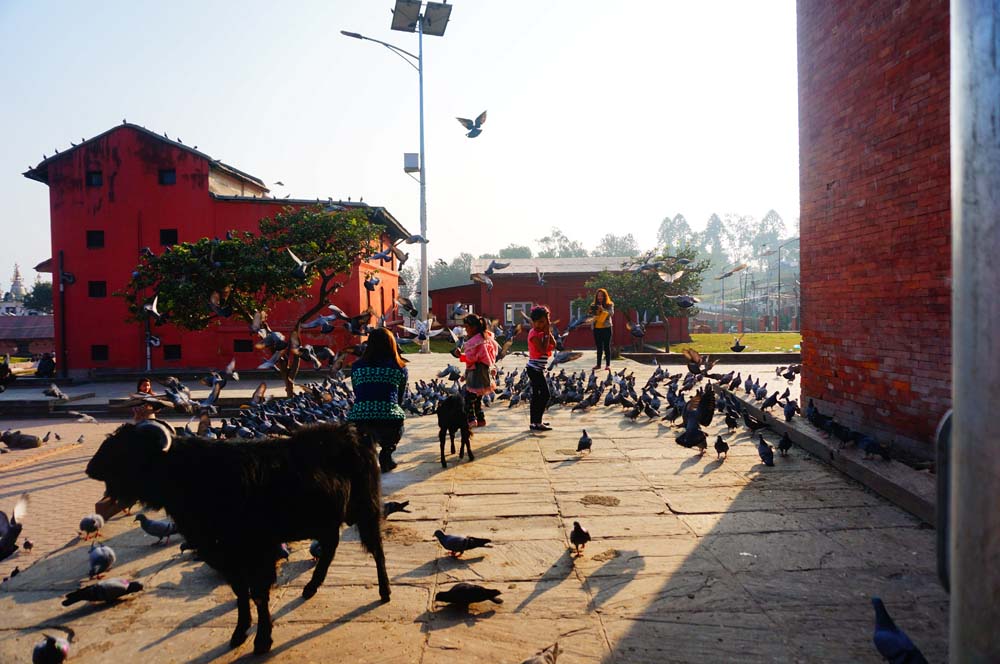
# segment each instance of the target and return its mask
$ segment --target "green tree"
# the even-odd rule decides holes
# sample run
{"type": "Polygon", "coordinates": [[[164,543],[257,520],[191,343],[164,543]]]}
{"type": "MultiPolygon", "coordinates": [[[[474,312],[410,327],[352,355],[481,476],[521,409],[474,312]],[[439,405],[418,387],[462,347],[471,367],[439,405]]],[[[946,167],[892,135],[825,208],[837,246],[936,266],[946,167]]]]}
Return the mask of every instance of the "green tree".
{"type": "Polygon", "coordinates": [[[549,258],[584,257],[589,254],[579,241],[570,240],[560,229],[553,227],[549,235],[539,239],[538,240],[542,250],[536,255],[540,258],[549,258]]]}
{"type": "Polygon", "coordinates": [[[608,256],[612,257],[627,256],[635,256],[639,254],[639,249],[636,241],[633,235],[631,233],[621,236],[610,234],[605,235],[592,253],[593,256],[608,256]]]}
{"type": "MultiPolygon", "coordinates": [[[[606,288],[615,302],[616,309],[623,311],[628,318],[635,321],[637,312],[640,319],[646,314],[647,319],[657,316],[664,322],[670,317],[689,317],[697,312],[696,308],[683,309],[677,305],[673,297],[679,295],[692,295],[700,291],[703,275],[709,264],[707,260],[697,260],[697,249],[692,246],[683,246],[673,250],[667,247],[662,248],[650,261],[662,261],[661,272],[674,273],[682,269],[675,259],[686,259],[690,261],[679,278],[669,283],[655,272],[637,272],[638,260],[626,265],[624,272],[604,272],[588,280],[586,287],[592,291],[598,288],[606,288]]],[[[668,352],[670,347],[669,327],[664,324],[664,339],[668,352]]],[[[590,300],[573,302],[577,306],[589,306],[590,300]]]]}
{"type": "Polygon", "coordinates": [[[673,217],[665,217],[661,223],[657,233],[657,246],[679,246],[691,243],[694,239],[694,234],[686,218],[679,213],[673,217]]]}
{"type": "MultiPolygon", "coordinates": [[[[312,304],[299,318],[293,329],[325,308],[331,295],[342,285],[359,259],[373,253],[383,229],[371,221],[363,209],[328,212],[317,206],[312,208],[286,209],[272,217],[259,221],[259,233],[233,232],[224,240],[203,238],[197,242],[176,244],[159,255],[144,256],[124,290],[115,294],[126,299],[131,319],[145,321],[144,304],[157,297],[159,310],[172,323],[186,330],[203,330],[220,316],[209,304],[214,300],[217,307],[231,310],[231,314],[250,322],[256,311],[266,312],[277,303],[288,300],[312,298],[312,304]],[[303,278],[294,274],[296,265],[288,250],[310,265],[303,278]]],[[[286,390],[290,393],[299,362],[298,356],[287,356],[282,367],[286,382],[286,390]]]]}
{"type": "Polygon", "coordinates": [[[34,285],[31,291],[24,297],[24,306],[29,309],[51,314],[53,309],[53,288],[51,282],[43,281],[38,281],[34,285]]]}
{"type": "Polygon", "coordinates": [[[518,258],[528,259],[533,257],[531,248],[527,246],[511,244],[499,251],[499,259],[518,258]]]}

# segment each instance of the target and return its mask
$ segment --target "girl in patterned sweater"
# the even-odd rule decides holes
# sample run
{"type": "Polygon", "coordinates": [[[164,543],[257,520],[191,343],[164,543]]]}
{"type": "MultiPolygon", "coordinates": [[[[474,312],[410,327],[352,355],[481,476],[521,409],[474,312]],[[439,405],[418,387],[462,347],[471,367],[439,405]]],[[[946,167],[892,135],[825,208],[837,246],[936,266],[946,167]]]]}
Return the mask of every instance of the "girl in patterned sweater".
{"type": "Polygon", "coordinates": [[[355,396],[355,401],[348,415],[348,420],[354,423],[364,438],[380,445],[379,461],[383,473],[391,471],[397,464],[390,458],[401,438],[405,416],[401,404],[408,380],[406,361],[400,356],[394,335],[386,328],[377,328],[370,331],[365,352],[351,367],[351,381],[355,396]]]}
{"type": "Polygon", "coordinates": [[[486,423],[482,403],[482,397],[493,392],[496,386],[493,377],[493,368],[499,349],[487,322],[484,318],[470,313],[462,320],[468,337],[462,348],[459,358],[466,364],[466,394],[465,398],[466,414],[470,427],[483,427],[486,423]]]}

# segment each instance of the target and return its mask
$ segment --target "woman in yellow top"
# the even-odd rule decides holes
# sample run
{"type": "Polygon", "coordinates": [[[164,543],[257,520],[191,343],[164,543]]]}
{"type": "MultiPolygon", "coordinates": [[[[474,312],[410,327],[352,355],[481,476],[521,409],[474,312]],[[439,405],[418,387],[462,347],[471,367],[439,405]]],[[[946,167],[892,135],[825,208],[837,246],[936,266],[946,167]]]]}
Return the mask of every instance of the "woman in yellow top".
{"type": "Polygon", "coordinates": [[[595,343],[597,350],[597,361],[594,369],[600,369],[603,353],[605,360],[605,368],[610,368],[610,340],[611,342],[614,310],[614,304],[605,288],[598,288],[595,294],[594,301],[590,309],[590,314],[594,317],[593,328],[595,343]]]}

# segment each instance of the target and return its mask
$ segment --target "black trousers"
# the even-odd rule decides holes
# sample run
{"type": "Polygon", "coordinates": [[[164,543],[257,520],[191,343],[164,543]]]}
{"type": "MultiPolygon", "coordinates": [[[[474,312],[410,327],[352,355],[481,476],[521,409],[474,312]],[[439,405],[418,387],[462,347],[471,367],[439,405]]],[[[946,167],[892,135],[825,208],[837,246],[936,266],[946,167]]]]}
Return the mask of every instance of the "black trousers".
{"type": "Polygon", "coordinates": [[[541,424],[543,415],[550,398],[550,391],[543,370],[528,366],[526,369],[532,389],[532,394],[530,404],[530,420],[531,424],[541,424]]]}
{"type": "Polygon", "coordinates": [[[594,328],[593,330],[597,354],[597,365],[602,364],[602,352],[603,352],[606,364],[610,365],[610,344],[613,327],[607,327],[605,328],[594,328]]]}
{"type": "Polygon", "coordinates": [[[353,422],[362,437],[372,445],[378,444],[381,449],[379,456],[380,460],[389,459],[399,444],[403,432],[404,420],[386,419],[384,420],[362,420],[353,422]]]}
{"type": "Polygon", "coordinates": [[[482,395],[476,394],[466,391],[464,395],[465,405],[465,413],[468,421],[485,421],[485,416],[482,404],[482,395]]]}

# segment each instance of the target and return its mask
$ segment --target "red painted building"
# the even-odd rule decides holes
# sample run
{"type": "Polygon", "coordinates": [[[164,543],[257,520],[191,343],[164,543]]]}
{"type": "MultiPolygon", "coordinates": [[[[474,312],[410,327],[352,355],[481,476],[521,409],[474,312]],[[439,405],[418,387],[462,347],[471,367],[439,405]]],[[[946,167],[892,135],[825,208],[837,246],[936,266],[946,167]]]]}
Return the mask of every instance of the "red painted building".
{"type": "Polygon", "coordinates": [[[803,397],[816,399],[819,407],[852,427],[930,455],[936,424],[951,404],[951,192],[949,117],[950,95],[949,4],[944,0],[917,0],[901,3],[890,0],[857,3],[799,0],[797,9],[799,99],[803,397]]]}
{"type": "MultiPolygon", "coordinates": [[[[272,217],[286,206],[297,207],[319,204],[318,200],[273,199],[263,181],[186,145],[131,124],[122,124],[39,163],[23,175],[49,186],[55,326],[57,361],[69,375],[82,376],[94,371],[145,369],[145,325],[128,321],[125,300],[112,294],[124,288],[137,264],[140,249],[147,246],[157,253],[174,243],[224,236],[228,230],[257,232],[260,218],[272,217]],[[76,279],[58,290],[60,269],[76,279]]],[[[202,332],[187,332],[166,324],[153,330],[163,343],[152,351],[153,368],[221,367],[235,355],[241,369],[258,365],[261,355],[250,347],[247,325],[235,319],[218,319],[217,324],[202,332]]],[[[332,302],[351,313],[371,304],[378,313],[394,310],[399,265],[394,261],[357,264],[332,302]],[[378,272],[382,282],[374,293],[367,292],[358,273],[378,272]]],[[[384,208],[329,200],[322,203],[364,209],[372,221],[385,227],[381,246],[410,235],[384,208]]],[[[311,298],[283,303],[268,317],[274,329],[286,329],[309,305],[311,298]]],[[[327,336],[314,341],[332,345],[338,341],[327,336]]]]}
{"type": "MultiPolygon", "coordinates": [[[[552,310],[552,319],[561,321],[563,328],[573,318],[572,303],[581,298],[593,299],[594,292],[585,286],[586,282],[601,272],[620,272],[622,263],[631,259],[620,257],[581,257],[565,258],[503,259],[509,266],[490,275],[494,285],[491,291],[485,285],[477,283],[431,290],[431,309],[439,322],[450,321],[453,306],[457,302],[471,306],[474,312],[489,317],[517,323],[523,320],[518,312],[527,313],[534,304],[544,304],[552,310]],[[539,286],[536,274],[536,268],[542,273],[545,284],[539,286]]],[[[625,325],[625,312],[617,310],[613,319],[613,345],[620,346],[631,345],[634,341],[625,325]]],[[[566,342],[569,348],[594,348],[593,332],[588,326],[572,331],[566,342]]],[[[690,341],[687,318],[670,318],[670,343],[690,341]]],[[[647,339],[656,342],[664,340],[663,323],[651,322],[647,324],[647,339]]],[[[471,273],[482,273],[488,266],[491,259],[473,259],[471,273]]]]}

